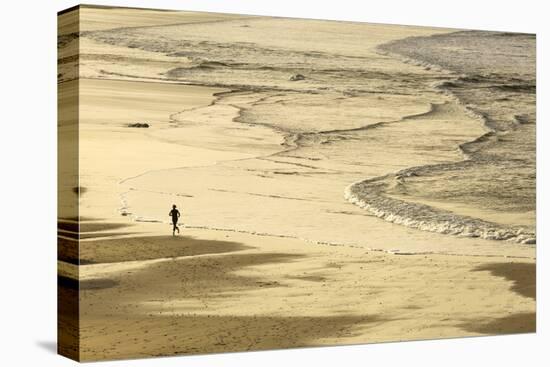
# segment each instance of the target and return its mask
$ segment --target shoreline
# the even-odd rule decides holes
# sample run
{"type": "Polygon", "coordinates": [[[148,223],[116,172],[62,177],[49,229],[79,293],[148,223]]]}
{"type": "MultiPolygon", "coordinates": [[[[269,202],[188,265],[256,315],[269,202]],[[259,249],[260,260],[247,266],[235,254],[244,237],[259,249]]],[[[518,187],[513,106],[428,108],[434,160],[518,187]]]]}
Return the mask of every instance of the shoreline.
{"type": "MultiPolygon", "coordinates": [[[[127,202],[128,200],[128,195],[134,197],[139,192],[146,192],[140,190],[136,191],[136,189],[131,183],[128,187],[128,181],[133,181],[152,174],[162,174],[162,172],[170,173],[173,169],[173,166],[160,169],[138,174],[137,176],[131,175],[117,181],[119,184],[123,184],[131,190],[125,189],[120,194],[124,196],[123,200],[127,202]]],[[[210,102],[204,104],[204,107],[190,107],[182,110],[185,112],[188,111],[192,111],[203,108],[215,107],[216,103],[223,97],[218,94],[222,92],[224,97],[231,96],[236,92],[232,91],[224,90],[218,92],[214,92],[210,101],[210,102]]],[[[310,238],[293,234],[287,234],[285,235],[291,238],[301,238],[307,241],[315,243],[346,243],[352,246],[354,245],[353,241],[344,241],[326,240],[318,238],[310,238]]],[[[403,252],[419,252],[423,253],[446,252],[454,252],[448,249],[437,250],[437,248],[426,249],[420,249],[402,248],[396,247],[403,252]]],[[[211,228],[218,227],[227,230],[231,230],[231,229],[224,226],[214,225],[203,223],[196,223],[191,224],[192,227],[202,227],[211,228]]],[[[157,221],[158,217],[154,215],[141,214],[132,213],[139,216],[136,221],[138,223],[141,221],[139,217],[143,217],[147,221],[157,221]]],[[[266,157],[283,154],[289,150],[287,149],[278,149],[270,152],[266,157]]],[[[170,126],[175,121],[175,114],[181,113],[181,109],[180,111],[169,114],[168,122],[166,126],[170,126]]],[[[123,202],[121,209],[123,214],[129,212],[133,212],[133,210],[128,208],[128,204],[123,202]]],[[[251,233],[259,232],[256,230],[249,230],[245,228],[231,228],[233,230],[251,233]]],[[[277,236],[283,235],[283,233],[272,232],[263,230],[265,231],[259,231],[260,233],[269,234],[277,236]]],[[[422,112],[413,115],[412,119],[424,116],[427,112],[422,112]]],[[[281,131],[270,126],[260,126],[263,128],[277,132],[277,131],[281,131]]],[[[178,195],[192,199],[194,195],[180,193],[178,195]]],[[[287,138],[284,138],[282,134],[281,137],[282,141],[289,140],[288,136],[296,136],[296,134],[288,133],[287,138]]],[[[93,80],[89,79],[88,82],[101,83],[103,84],[104,80],[93,80]]],[[[252,159],[258,159],[258,156],[250,157],[242,157],[246,161],[252,159]]],[[[386,246],[385,250],[392,250],[397,246],[392,245],[386,246]]],[[[364,247],[374,249],[379,247],[366,244],[364,247]]],[[[164,83],[154,83],[160,88],[164,88],[164,83]]],[[[126,81],[117,81],[115,82],[121,85],[125,85],[126,81]]],[[[471,251],[457,249],[458,252],[467,253],[471,251]]],[[[195,149],[194,144],[187,146],[187,149],[195,149]]],[[[139,85],[140,82],[131,81],[132,85],[139,85]]],[[[170,194],[171,190],[159,190],[161,191],[165,191],[166,194],[170,194]]],[[[105,217],[105,213],[103,212],[97,217],[105,217]]],[[[201,169],[200,166],[195,165],[193,169],[201,169]]],[[[297,145],[293,150],[295,151],[301,147],[297,145]]],[[[187,85],[181,85],[180,88],[187,88],[187,85]]],[[[238,121],[238,125],[242,124],[247,122],[238,121]]],[[[238,114],[232,119],[239,119],[238,114]]],[[[92,191],[85,194],[87,195],[91,195],[92,191]]],[[[210,167],[210,163],[203,167],[210,167]]],[[[205,88],[202,86],[197,86],[197,88],[205,88]]],[[[113,83],[110,80],[105,83],[113,83]]],[[[206,88],[206,90],[211,90],[210,88],[206,88]]],[[[276,143],[281,145],[281,142],[276,143]]],[[[519,251],[523,251],[521,248],[519,251]]],[[[406,121],[407,117],[404,118],[406,121]]],[[[370,131],[375,131],[375,129],[370,131]]],[[[365,127],[360,128],[364,129],[365,127]]]]}
{"type": "MultiPolygon", "coordinates": [[[[215,86],[223,88],[222,92],[214,93],[213,98],[209,106],[215,105],[224,98],[241,93],[258,93],[287,92],[290,90],[274,86],[257,89],[259,88],[249,85],[236,85],[220,83],[213,84],[208,83],[184,82],[177,78],[172,80],[164,76],[156,80],[144,79],[138,75],[125,75],[131,78],[121,79],[121,82],[129,80],[133,82],[140,82],[132,78],[137,77],[144,82],[164,84],[191,85],[208,88],[215,86]]],[[[282,145],[287,144],[289,149],[283,149],[277,152],[271,154],[265,157],[277,156],[281,156],[292,151],[299,151],[301,147],[300,143],[303,139],[307,144],[307,136],[324,135],[329,136],[339,133],[343,133],[365,129],[365,126],[354,128],[338,130],[332,130],[313,132],[307,132],[302,133],[290,131],[270,123],[254,121],[251,123],[256,126],[263,126],[273,130],[275,134],[282,134],[284,136],[282,145]]],[[[499,226],[494,226],[497,230],[491,230],[487,236],[483,230],[478,235],[475,229],[474,237],[479,235],[488,239],[497,240],[501,238],[507,239],[514,238],[518,238],[517,242],[525,242],[530,243],[534,241],[532,236],[527,239],[525,234],[516,237],[517,227],[511,232],[506,230],[504,235],[493,235],[493,232],[503,231],[499,226]]],[[[435,64],[419,63],[415,61],[416,65],[421,69],[421,67],[439,69],[446,78],[444,82],[441,81],[433,87],[435,91],[442,91],[441,85],[450,81],[455,80],[458,76],[454,72],[446,70],[435,64]]],[[[470,109],[463,106],[458,98],[453,94],[445,90],[444,94],[453,100],[459,105],[463,107],[465,113],[474,119],[482,121],[483,126],[488,127],[487,123],[480,114],[474,112],[470,109]]],[[[250,124],[251,122],[243,117],[243,113],[246,112],[248,107],[238,106],[234,105],[238,110],[237,116],[232,117],[233,121],[242,125],[250,124]]],[[[467,154],[464,147],[471,144],[487,134],[486,132],[467,140],[463,141],[457,145],[463,155],[467,154]]],[[[345,196],[349,196],[348,190],[351,185],[372,180],[372,178],[365,179],[364,177],[346,184],[341,188],[345,196]]],[[[447,229],[441,230],[432,226],[424,225],[411,225],[409,226],[418,229],[445,233],[449,231],[447,229]]],[[[420,169],[426,165],[417,166],[413,165],[402,169],[397,173],[385,172],[384,176],[390,177],[392,174],[402,177],[398,173],[402,171],[408,172],[415,169],[416,167],[420,169]]],[[[170,113],[170,121],[177,123],[177,117],[185,114],[186,110],[170,113]]],[[[397,121],[401,121],[409,116],[423,116],[423,112],[402,115],[397,121]]],[[[391,53],[379,50],[387,43],[376,45],[376,51],[382,55],[387,55],[391,53]]],[[[393,58],[402,62],[405,57],[392,53],[393,58]]],[[[402,224],[412,223],[410,219],[396,221],[402,224]]],[[[305,90],[291,90],[292,93],[305,93],[305,90]]],[[[445,99],[437,101],[432,99],[432,103],[441,103],[445,99]]],[[[388,121],[383,121],[376,124],[384,125],[388,121]]],[[[130,180],[130,178],[124,178],[121,183],[130,180]]],[[[390,217],[395,217],[390,212],[390,217]]],[[[462,218],[458,214],[456,218],[462,218]]],[[[435,165],[441,164],[436,161],[435,165]]],[[[529,231],[522,230],[527,234],[529,231]]],[[[367,127],[372,125],[368,124],[367,127]]],[[[395,40],[389,42],[395,42],[395,40]]]]}

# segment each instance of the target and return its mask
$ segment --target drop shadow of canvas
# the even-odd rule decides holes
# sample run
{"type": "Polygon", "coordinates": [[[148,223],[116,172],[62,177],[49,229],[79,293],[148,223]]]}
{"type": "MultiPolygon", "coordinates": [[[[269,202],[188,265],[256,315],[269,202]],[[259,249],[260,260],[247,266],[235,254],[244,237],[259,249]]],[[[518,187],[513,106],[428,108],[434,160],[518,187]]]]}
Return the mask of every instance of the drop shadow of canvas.
{"type": "Polygon", "coordinates": [[[40,340],[41,341],[36,341],[36,345],[48,352],[51,353],[57,354],[57,343],[56,341],[52,341],[40,340]]]}
{"type": "Polygon", "coordinates": [[[132,358],[167,355],[274,349],[322,345],[322,340],[354,336],[354,326],[383,322],[377,315],[338,315],[316,316],[273,314],[262,312],[264,302],[285,302],[280,299],[267,299],[254,293],[266,288],[287,287],[287,285],[260,275],[243,275],[241,270],[262,265],[289,263],[305,256],[279,252],[267,253],[253,252],[254,248],[230,241],[203,240],[185,236],[150,236],[125,238],[101,238],[96,241],[81,241],[81,258],[89,269],[95,266],[106,267],[112,270],[106,275],[80,281],[81,360],[132,358]],[[247,309],[234,312],[223,308],[235,307],[237,303],[247,309]],[[252,300],[248,306],[243,304],[243,298],[252,300]]]}

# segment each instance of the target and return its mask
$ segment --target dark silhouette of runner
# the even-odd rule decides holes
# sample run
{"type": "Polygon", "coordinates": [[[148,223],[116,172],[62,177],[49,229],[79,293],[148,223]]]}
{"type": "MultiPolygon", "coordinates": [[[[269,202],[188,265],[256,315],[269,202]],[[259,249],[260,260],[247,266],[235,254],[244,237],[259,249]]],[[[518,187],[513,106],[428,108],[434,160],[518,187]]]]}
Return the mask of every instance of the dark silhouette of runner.
{"type": "Polygon", "coordinates": [[[175,203],[172,207],[172,209],[168,215],[172,217],[173,229],[173,235],[175,235],[175,231],[177,230],[178,234],[180,233],[179,228],[177,225],[180,214],[179,210],[177,209],[175,203]]]}

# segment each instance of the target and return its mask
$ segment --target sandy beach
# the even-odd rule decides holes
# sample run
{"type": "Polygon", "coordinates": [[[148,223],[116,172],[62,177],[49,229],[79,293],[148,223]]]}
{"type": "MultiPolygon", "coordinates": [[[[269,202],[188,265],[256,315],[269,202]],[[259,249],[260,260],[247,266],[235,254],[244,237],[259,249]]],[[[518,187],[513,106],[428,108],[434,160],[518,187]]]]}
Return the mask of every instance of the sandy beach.
{"type": "MultiPolygon", "coordinates": [[[[458,78],[455,64],[414,59],[409,49],[398,42],[408,38],[452,37],[457,30],[215,14],[80,7],[81,25],[79,38],[60,33],[59,88],[69,91],[78,81],[79,147],[78,221],[60,210],[59,226],[60,256],[59,266],[60,290],[79,297],[79,359],[84,361],[172,355],[366,343],[531,332],[536,330],[536,270],[534,183],[534,121],[530,110],[501,112],[499,120],[488,101],[479,107],[460,99],[466,85],[455,86],[455,92],[441,90],[441,84],[458,78]],[[173,237],[168,212],[174,203],[182,212],[180,234],[173,237]],[[79,41],[80,55],[78,62],[63,52],[79,41]],[[508,115],[523,121],[517,129],[504,124],[508,115]],[[500,177],[503,191],[495,195],[491,177],[500,177]],[[495,143],[488,147],[478,142],[483,135],[495,143]],[[501,124],[490,124],[479,116],[483,113],[501,124]],[[136,122],[149,124],[147,128],[128,127],[136,122]],[[77,242],[79,253],[65,250],[77,242]],[[299,73],[305,80],[290,80],[299,73]],[[505,166],[507,175],[498,176],[505,166]]],[[[60,187],[60,195],[74,196],[73,186],[60,187]]],[[[60,120],[60,131],[70,131],[70,122],[60,120]]],[[[529,94],[517,108],[532,105],[529,94]]]]}

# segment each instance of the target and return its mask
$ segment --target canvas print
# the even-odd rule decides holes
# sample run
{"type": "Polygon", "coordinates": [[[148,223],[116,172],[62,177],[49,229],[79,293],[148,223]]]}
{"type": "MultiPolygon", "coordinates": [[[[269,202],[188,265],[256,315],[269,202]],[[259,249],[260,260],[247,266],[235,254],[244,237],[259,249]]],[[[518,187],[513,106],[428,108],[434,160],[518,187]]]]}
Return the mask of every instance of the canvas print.
{"type": "Polygon", "coordinates": [[[81,5],[58,13],[59,206],[58,211],[58,353],[82,361],[402,341],[535,332],[536,307],[536,160],[535,151],[536,111],[535,34],[241,15],[81,5]]]}

